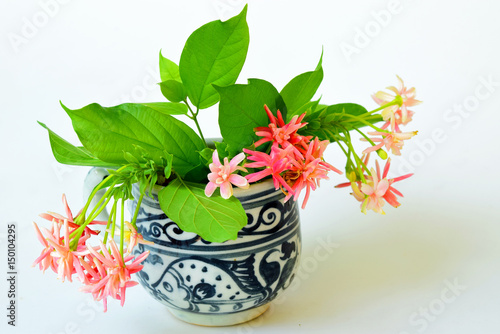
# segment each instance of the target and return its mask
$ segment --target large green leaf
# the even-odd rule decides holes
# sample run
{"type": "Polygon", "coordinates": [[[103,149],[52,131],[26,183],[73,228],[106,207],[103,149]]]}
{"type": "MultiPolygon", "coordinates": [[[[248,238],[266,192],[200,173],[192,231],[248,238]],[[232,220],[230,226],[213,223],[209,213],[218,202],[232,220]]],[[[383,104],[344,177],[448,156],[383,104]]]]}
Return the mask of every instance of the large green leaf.
{"type": "Polygon", "coordinates": [[[72,120],[73,126],[84,147],[100,160],[117,164],[127,163],[124,157],[124,152],[135,152],[138,146],[143,151],[147,152],[150,159],[160,162],[167,152],[173,155],[173,168],[181,177],[199,163],[198,151],[202,150],[205,146],[200,137],[188,126],[173,117],[157,111],[145,105],[128,103],[112,107],[106,108],[94,103],[77,110],[71,110],[62,105],[72,120]]]}
{"type": "Polygon", "coordinates": [[[230,239],[236,239],[238,231],[247,224],[247,216],[239,200],[234,197],[234,196],[226,200],[219,196],[206,197],[204,193],[204,185],[200,184],[187,182],[178,178],[160,191],[158,196],[161,208],[169,218],[176,222],[183,231],[196,233],[206,240],[212,242],[223,242],[230,239]]]}
{"type": "Polygon", "coordinates": [[[155,103],[143,103],[141,104],[152,109],[159,112],[169,115],[183,115],[187,114],[188,109],[186,105],[182,103],[159,102],[158,102],[153,102],[155,103]]]}
{"type": "Polygon", "coordinates": [[[322,55],[315,70],[301,74],[292,79],[282,90],[280,94],[283,98],[288,110],[288,121],[294,116],[297,115],[300,108],[311,100],[319,87],[323,78],[322,55]]]}
{"type": "Polygon", "coordinates": [[[179,64],[180,75],[189,97],[193,104],[200,109],[208,108],[218,102],[219,98],[217,92],[211,85],[225,86],[235,83],[245,61],[249,43],[249,33],[246,18],[247,6],[240,14],[224,22],[219,20],[210,22],[193,32],[186,42],[179,64]]]}
{"type": "Polygon", "coordinates": [[[249,79],[247,85],[243,85],[239,84],[225,87],[215,87],[220,94],[221,100],[219,106],[219,125],[224,141],[228,146],[227,150],[233,155],[241,152],[242,148],[252,145],[259,137],[255,135],[254,128],[261,126],[267,126],[270,122],[264,108],[266,104],[275,114],[278,108],[282,111],[284,119],[286,116],[286,108],[280,95],[274,86],[270,83],[264,80],[258,79],[249,79]]]}
{"type": "Polygon", "coordinates": [[[179,70],[179,66],[170,60],[164,57],[163,57],[163,56],[160,50],[159,59],[160,76],[162,81],[175,80],[181,82],[179,70]]]}
{"type": "Polygon", "coordinates": [[[102,161],[95,157],[83,147],[77,147],[67,141],[48,128],[44,123],[37,122],[48,131],[52,151],[55,158],[59,163],[70,165],[86,166],[107,167],[116,167],[117,165],[107,162],[102,161]]]}

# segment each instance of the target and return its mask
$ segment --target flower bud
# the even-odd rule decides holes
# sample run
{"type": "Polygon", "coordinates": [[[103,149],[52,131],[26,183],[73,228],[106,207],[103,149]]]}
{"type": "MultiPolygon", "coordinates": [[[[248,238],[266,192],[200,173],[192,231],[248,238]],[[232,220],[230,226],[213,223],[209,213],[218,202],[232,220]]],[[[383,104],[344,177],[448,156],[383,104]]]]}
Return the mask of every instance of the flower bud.
{"type": "Polygon", "coordinates": [[[386,152],[382,149],[378,149],[380,150],[377,150],[377,153],[380,158],[384,160],[386,160],[388,156],[386,152]]]}

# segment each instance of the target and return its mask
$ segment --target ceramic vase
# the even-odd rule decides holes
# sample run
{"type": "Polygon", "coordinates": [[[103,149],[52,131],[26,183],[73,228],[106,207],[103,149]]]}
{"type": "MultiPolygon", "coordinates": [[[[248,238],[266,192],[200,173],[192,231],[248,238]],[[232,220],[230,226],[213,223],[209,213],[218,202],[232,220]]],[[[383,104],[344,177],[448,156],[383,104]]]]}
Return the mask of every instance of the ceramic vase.
{"type": "MultiPolygon", "coordinates": [[[[149,250],[151,255],[144,261],[144,269],[137,274],[139,282],[153,298],[165,305],[174,316],[189,323],[208,326],[221,326],[232,325],[248,321],[259,316],[269,307],[269,303],[286,289],[290,284],[298,266],[301,244],[299,211],[296,203],[292,200],[284,202],[284,195],[281,190],[275,190],[271,180],[252,185],[248,190],[235,189],[234,194],[241,202],[247,214],[248,224],[239,232],[236,240],[229,240],[223,243],[213,243],[206,241],[196,234],[184,232],[162,212],[156,195],[158,187],[152,198],[145,196],[140,207],[137,222],[138,230],[145,240],[152,241],[153,245],[138,245],[135,250],[136,254],[149,250]]],[[[137,199],[130,204],[130,209],[133,213],[137,205],[137,199]]],[[[139,190],[136,185],[133,190],[135,198],[139,198],[139,190]]]]}

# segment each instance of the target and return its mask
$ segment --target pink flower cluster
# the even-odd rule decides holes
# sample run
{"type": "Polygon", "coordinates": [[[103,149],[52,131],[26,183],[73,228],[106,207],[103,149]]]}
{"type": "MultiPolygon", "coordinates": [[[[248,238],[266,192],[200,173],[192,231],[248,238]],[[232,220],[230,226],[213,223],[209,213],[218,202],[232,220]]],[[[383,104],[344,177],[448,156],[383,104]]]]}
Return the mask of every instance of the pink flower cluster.
{"type": "MultiPolygon", "coordinates": [[[[401,155],[401,150],[405,141],[416,135],[418,131],[406,132],[402,132],[400,126],[408,124],[412,119],[414,112],[407,108],[417,105],[422,102],[415,99],[416,91],[414,87],[408,88],[405,86],[403,81],[398,75],[398,88],[391,86],[386,88],[395,94],[393,95],[383,91],[378,92],[372,96],[375,102],[381,106],[397,101],[398,103],[390,105],[382,110],[381,114],[383,119],[386,123],[382,126],[381,130],[385,130],[390,127],[390,131],[383,131],[367,132],[370,136],[377,136],[369,139],[377,144],[365,149],[363,153],[367,153],[377,151],[385,146],[386,150],[391,151],[395,155],[401,155]]],[[[367,141],[364,138],[362,140],[367,141]]]]}
{"type": "MultiPolygon", "coordinates": [[[[379,163],[376,160],[376,171],[372,168],[370,171],[370,175],[364,175],[366,182],[357,181],[353,181],[337,185],[336,187],[339,188],[351,186],[353,190],[352,194],[360,203],[361,211],[366,214],[367,210],[372,210],[378,213],[385,214],[382,208],[385,204],[385,202],[396,208],[400,206],[396,196],[396,195],[402,197],[404,195],[392,186],[394,183],[408,178],[414,174],[408,174],[398,177],[389,179],[387,177],[390,166],[390,159],[388,159],[381,174],[379,163]]],[[[369,154],[364,159],[364,164],[368,164],[369,154]]]]}
{"type": "Polygon", "coordinates": [[[242,150],[249,155],[248,160],[254,161],[244,165],[248,168],[264,168],[259,171],[245,176],[250,183],[258,181],[268,176],[272,176],[275,188],[281,188],[286,194],[285,200],[292,198],[296,201],[304,187],[307,191],[301,208],[306,206],[311,190],[315,190],[319,185],[321,179],[328,179],[327,173],[331,170],[340,174],[342,172],[323,160],[323,154],[329,142],[306,136],[302,136],[296,132],[308,123],[301,123],[305,115],[292,117],[289,123],[285,124],[281,112],[277,110],[277,117],[273,115],[268,107],[264,106],[270,121],[269,127],[259,127],[255,129],[257,136],[264,137],[255,143],[256,147],[268,142],[272,143],[269,154],[262,152],[246,149],[242,150]]]}
{"type": "MultiPolygon", "coordinates": [[[[136,257],[126,252],[122,254],[112,238],[106,243],[110,245],[110,250],[101,242],[99,247],[90,246],[88,241],[91,236],[99,233],[86,226],[80,236],[77,230],[80,226],[75,223],[70,209],[63,194],[63,201],[68,218],[54,213],[41,214],[42,218],[52,221],[51,230],[44,228],[40,229],[35,222],[34,225],[38,238],[44,247],[40,256],[34,261],[33,266],[38,265],[43,272],[49,268],[58,274],[58,278],[62,281],[66,279],[71,282],[74,274],[84,285],[82,291],[92,293],[95,300],[103,300],[105,313],[107,309],[107,297],[111,297],[121,301],[122,307],[125,301],[125,289],[139,283],[131,281],[131,274],[140,271],[143,267],[140,263],[146,259],[150,252],[145,252],[136,257]]],[[[140,239],[135,230],[130,232],[135,236],[129,239],[135,244],[127,250],[130,251],[140,239]]],[[[108,222],[101,222],[95,221],[90,224],[105,224],[108,222]]]]}

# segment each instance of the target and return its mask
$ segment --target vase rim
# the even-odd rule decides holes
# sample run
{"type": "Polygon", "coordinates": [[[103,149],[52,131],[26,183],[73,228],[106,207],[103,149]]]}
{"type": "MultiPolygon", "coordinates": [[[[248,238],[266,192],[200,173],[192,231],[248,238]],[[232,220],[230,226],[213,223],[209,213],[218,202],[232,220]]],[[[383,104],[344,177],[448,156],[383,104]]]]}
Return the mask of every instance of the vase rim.
{"type": "MultiPolygon", "coordinates": [[[[264,179],[266,180],[259,181],[255,183],[250,184],[250,187],[246,189],[239,188],[233,185],[233,195],[236,197],[246,196],[251,194],[260,192],[268,189],[272,187],[274,188],[274,184],[272,179],[264,179]]],[[[166,186],[155,184],[152,189],[152,195],[158,195],[159,191],[166,186]]],[[[135,183],[133,186],[138,188],[140,183],[135,183]]]]}

